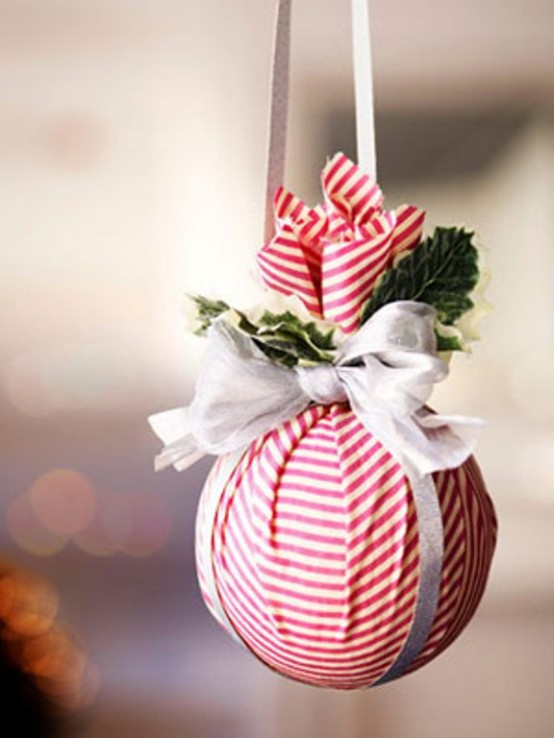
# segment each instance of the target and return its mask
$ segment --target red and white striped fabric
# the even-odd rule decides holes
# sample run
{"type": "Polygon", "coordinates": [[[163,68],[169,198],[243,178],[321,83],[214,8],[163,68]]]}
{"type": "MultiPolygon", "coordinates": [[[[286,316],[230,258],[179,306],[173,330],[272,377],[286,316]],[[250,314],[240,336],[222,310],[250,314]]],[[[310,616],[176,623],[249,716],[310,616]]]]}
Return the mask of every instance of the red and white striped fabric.
{"type": "MultiPolygon", "coordinates": [[[[413,622],[419,579],[418,526],[409,482],[398,463],[364,428],[346,405],[313,406],[252,444],[229,477],[221,480],[222,456],[208,478],[199,510],[197,551],[205,544],[201,537],[210,535],[213,573],[220,601],[233,628],[251,651],[272,668],[293,679],[318,686],[349,690],[371,686],[387,671],[400,652],[413,622]],[[206,518],[206,503],[214,487],[224,487],[213,526],[206,518]]],[[[495,545],[496,518],[476,463],[471,457],[462,467],[433,475],[443,516],[445,548],[437,613],[425,646],[408,671],[421,667],[448,646],[467,624],[482,597],[495,545]]],[[[205,561],[198,560],[199,579],[207,605],[218,619],[206,585],[205,561]]]]}
{"type": "Polygon", "coordinates": [[[279,188],[275,196],[276,236],[258,253],[258,264],[263,282],[272,289],[285,295],[296,294],[315,316],[337,323],[348,336],[359,327],[360,306],[370,294],[378,278],[399,255],[415,248],[421,240],[425,212],[416,207],[406,204],[392,211],[383,210],[383,196],[377,184],[342,153],[338,153],[329,161],[322,174],[322,184],[325,197],[325,204],[311,209],[292,193],[279,188]]]}

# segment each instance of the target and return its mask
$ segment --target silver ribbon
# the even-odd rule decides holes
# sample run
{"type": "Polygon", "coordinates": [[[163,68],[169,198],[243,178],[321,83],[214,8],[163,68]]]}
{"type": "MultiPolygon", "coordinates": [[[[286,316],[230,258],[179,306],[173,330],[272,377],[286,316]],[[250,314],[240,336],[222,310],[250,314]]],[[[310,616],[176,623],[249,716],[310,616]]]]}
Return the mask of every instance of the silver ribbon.
{"type": "MultiPolygon", "coordinates": [[[[209,331],[209,341],[191,405],[149,416],[149,423],[166,445],[155,461],[156,470],[172,465],[178,470],[185,469],[206,453],[217,455],[240,451],[256,438],[296,415],[312,403],[325,404],[347,401],[365,428],[387,448],[401,465],[410,482],[418,519],[420,574],[416,607],[409,635],[395,661],[377,683],[384,683],[400,676],[421,652],[434,622],[439,594],[443,553],[442,516],[431,473],[438,470],[458,467],[470,456],[475,446],[482,421],[476,418],[434,415],[425,406],[434,384],[448,376],[448,366],[437,356],[434,330],[435,310],[425,304],[407,301],[387,304],[371,317],[354,336],[347,339],[338,350],[335,364],[288,369],[271,363],[249,338],[223,321],[216,321],[209,331]]],[[[210,586],[211,596],[218,610],[224,612],[214,580],[210,586]]],[[[207,564],[211,553],[211,537],[205,536],[204,560],[207,564]]],[[[210,504],[213,512],[224,487],[223,483],[210,504]]],[[[211,566],[205,565],[208,578],[214,578],[211,566]]]]}
{"type": "Polygon", "coordinates": [[[457,467],[472,453],[482,421],[475,418],[436,415],[425,408],[434,384],[448,376],[448,366],[436,354],[434,330],[435,312],[429,305],[408,301],[399,301],[384,306],[340,347],[335,364],[288,368],[271,363],[250,338],[223,321],[217,321],[209,328],[207,349],[198,377],[192,405],[151,415],[147,420],[166,446],[155,459],[156,471],[172,465],[181,472],[206,453],[217,455],[237,450],[299,413],[312,403],[328,404],[348,401],[353,411],[368,431],[378,439],[404,467],[423,475],[442,469],[457,467]]]}

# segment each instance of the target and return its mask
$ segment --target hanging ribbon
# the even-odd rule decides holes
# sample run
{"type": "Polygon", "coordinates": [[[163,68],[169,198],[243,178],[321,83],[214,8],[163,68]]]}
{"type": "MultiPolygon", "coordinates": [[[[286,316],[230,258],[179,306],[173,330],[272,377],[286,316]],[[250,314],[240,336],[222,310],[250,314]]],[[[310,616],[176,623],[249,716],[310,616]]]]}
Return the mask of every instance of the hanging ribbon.
{"type": "MultiPolygon", "coordinates": [[[[292,0],[278,0],[275,27],[271,81],[269,127],[266,181],[264,243],[270,242],[274,232],[273,200],[276,190],[285,182],[285,173],[288,115],[291,23],[292,0]]],[[[369,16],[369,0],[352,0],[353,56],[358,165],[375,181],[377,176],[374,113],[373,80],[369,16]]]]}

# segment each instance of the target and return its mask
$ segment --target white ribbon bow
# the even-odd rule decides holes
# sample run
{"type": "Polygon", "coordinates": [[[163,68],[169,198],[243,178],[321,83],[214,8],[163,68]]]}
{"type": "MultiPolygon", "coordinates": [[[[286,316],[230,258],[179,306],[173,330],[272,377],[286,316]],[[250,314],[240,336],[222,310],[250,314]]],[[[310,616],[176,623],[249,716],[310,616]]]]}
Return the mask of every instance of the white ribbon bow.
{"type": "Polygon", "coordinates": [[[366,429],[382,443],[406,469],[421,475],[459,466],[473,452],[482,420],[475,418],[435,415],[424,406],[431,394],[433,385],[447,376],[449,367],[437,356],[434,330],[435,310],[426,304],[399,300],[384,306],[368,320],[356,334],[346,340],[338,350],[336,363],[288,369],[270,362],[250,338],[223,321],[216,321],[208,331],[208,344],[191,405],[151,415],[147,420],[166,446],[155,459],[156,471],[172,465],[180,472],[207,453],[218,455],[237,450],[299,413],[312,403],[347,402],[366,429]]]}

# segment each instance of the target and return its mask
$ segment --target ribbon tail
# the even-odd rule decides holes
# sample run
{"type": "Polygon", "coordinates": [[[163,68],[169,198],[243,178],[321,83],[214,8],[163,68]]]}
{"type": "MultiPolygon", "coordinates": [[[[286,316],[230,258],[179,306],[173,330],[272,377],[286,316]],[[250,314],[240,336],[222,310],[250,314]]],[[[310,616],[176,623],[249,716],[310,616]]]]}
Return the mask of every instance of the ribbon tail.
{"type": "Polygon", "coordinates": [[[173,465],[177,471],[185,470],[205,455],[204,451],[200,450],[196,440],[190,429],[189,412],[189,407],[181,407],[148,416],[148,421],[155,434],[164,442],[164,449],[154,458],[154,467],[156,472],[173,465]]]}
{"type": "Polygon", "coordinates": [[[162,452],[154,457],[154,467],[156,472],[164,469],[172,465],[178,471],[184,471],[206,455],[204,451],[188,451],[189,446],[186,442],[187,439],[182,439],[182,443],[174,448],[168,447],[164,448],[162,452]]]}
{"type": "Polygon", "coordinates": [[[456,468],[466,461],[474,453],[481,431],[485,424],[483,420],[479,418],[455,415],[449,416],[435,414],[425,408],[420,408],[413,416],[428,445],[430,466],[426,469],[427,473],[438,470],[456,468]]]}
{"type": "Polygon", "coordinates": [[[345,386],[352,409],[365,428],[377,438],[393,455],[402,466],[413,469],[421,476],[427,475],[440,470],[458,468],[474,451],[483,422],[479,419],[460,416],[446,416],[436,415],[426,408],[421,408],[410,414],[404,414],[377,403],[374,398],[365,401],[364,388],[357,386],[353,379],[346,377],[345,386]]]}

